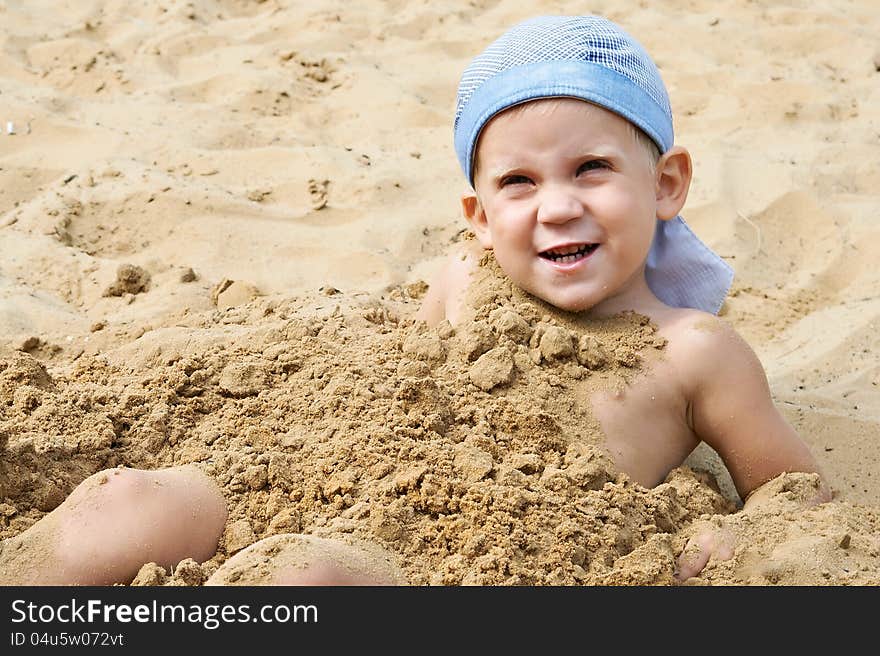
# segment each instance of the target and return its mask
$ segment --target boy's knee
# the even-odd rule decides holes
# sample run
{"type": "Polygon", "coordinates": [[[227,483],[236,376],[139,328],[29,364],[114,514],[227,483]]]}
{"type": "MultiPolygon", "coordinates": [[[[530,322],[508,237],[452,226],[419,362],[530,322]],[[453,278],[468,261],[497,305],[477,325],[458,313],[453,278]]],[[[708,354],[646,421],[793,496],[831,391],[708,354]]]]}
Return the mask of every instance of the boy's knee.
{"type": "Polygon", "coordinates": [[[123,468],[113,468],[100,471],[84,480],[71,495],[68,501],[71,505],[84,512],[96,511],[110,515],[117,512],[129,514],[135,508],[143,518],[154,512],[162,515],[183,513],[196,516],[200,523],[216,526],[219,533],[226,518],[227,511],[224,498],[213,480],[193,467],[181,467],[162,470],[146,470],[123,468]]]}
{"type": "Polygon", "coordinates": [[[136,502],[143,502],[145,495],[149,494],[150,487],[146,476],[148,472],[141,470],[122,468],[112,468],[100,471],[90,476],[80,483],[71,494],[67,500],[68,504],[79,506],[85,503],[90,506],[97,505],[106,510],[106,503],[119,504],[123,507],[129,507],[136,502]]]}
{"type": "Polygon", "coordinates": [[[309,586],[404,585],[407,579],[397,565],[393,555],[376,544],[359,542],[354,544],[335,539],[302,534],[281,534],[264,538],[232,556],[208,580],[206,585],[286,585],[309,586]]]}
{"type": "Polygon", "coordinates": [[[290,567],[277,572],[272,581],[274,585],[289,586],[383,586],[396,585],[393,576],[380,572],[374,572],[368,573],[350,570],[333,561],[324,560],[315,562],[304,568],[296,568],[290,567]]]}

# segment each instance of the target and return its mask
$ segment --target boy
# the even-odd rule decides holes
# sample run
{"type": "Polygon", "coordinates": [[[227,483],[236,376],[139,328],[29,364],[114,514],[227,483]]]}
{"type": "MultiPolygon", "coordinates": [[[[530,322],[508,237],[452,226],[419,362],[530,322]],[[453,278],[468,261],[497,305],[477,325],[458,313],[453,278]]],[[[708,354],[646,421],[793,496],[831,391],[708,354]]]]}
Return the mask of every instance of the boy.
{"type": "MultiPolygon", "coordinates": [[[[646,487],[656,486],[703,440],[721,455],[742,498],[783,471],[817,472],[816,461],[773,404],[764,371],[750,347],[726,324],[716,317],[733,276],[728,266],[692,234],[678,214],[686,201],[692,170],[689,152],[673,143],[672,118],[665,86],[648,54],[628,35],[605,18],[585,17],[538,17],[517,25],[489,46],[463,74],[458,93],[455,127],[455,150],[471,189],[461,197],[462,211],[476,237],[454,252],[430,288],[416,317],[434,326],[445,318],[454,324],[462,318],[463,297],[482,250],[492,250],[501,269],[517,286],[561,309],[601,318],[630,310],[649,317],[667,341],[664,359],[651,364],[644,376],[623,392],[593,397],[593,406],[616,466],[646,487]]],[[[699,572],[712,554],[729,558],[732,548],[713,533],[696,537],[679,563],[682,580],[699,572]]],[[[815,502],[828,501],[831,495],[824,483],[815,502]]]]}

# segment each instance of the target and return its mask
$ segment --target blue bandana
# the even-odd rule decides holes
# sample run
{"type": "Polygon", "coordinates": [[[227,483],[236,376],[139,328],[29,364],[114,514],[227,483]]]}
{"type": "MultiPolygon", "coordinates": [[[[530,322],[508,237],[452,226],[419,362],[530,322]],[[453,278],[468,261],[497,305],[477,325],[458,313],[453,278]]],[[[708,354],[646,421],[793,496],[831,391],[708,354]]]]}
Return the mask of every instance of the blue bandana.
{"type": "MultiPolygon", "coordinates": [[[[674,140],[671,108],[665,86],[653,61],[641,45],[614,23],[597,16],[545,16],[530,19],[511,28],[474,59],[462,75],[458,90],[454,128],[455,150],[465,176],[472,185],[474,152],[481,130],[494,115],[512,106],[540,98],[555,97],[574,97],[596,104],[620,115],[639,128],[656,143],[662,154],[671,148],[674,140]]],[[[646,263],[646,280],[653,293],[668,306],[694,308],[713,313],[719,312],[733,279],[732,268],[703,243],[679,216],[669,221],[658,220],[653,244],[646,263]]]]}

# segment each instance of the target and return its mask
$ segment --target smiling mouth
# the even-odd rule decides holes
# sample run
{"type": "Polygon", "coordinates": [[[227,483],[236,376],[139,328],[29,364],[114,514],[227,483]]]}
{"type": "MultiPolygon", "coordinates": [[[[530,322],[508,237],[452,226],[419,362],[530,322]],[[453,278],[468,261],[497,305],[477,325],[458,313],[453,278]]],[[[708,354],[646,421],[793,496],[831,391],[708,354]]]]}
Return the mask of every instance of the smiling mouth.
{"type": "Polygon", "coordinates": [[[558,263],[568,263],[575,262],[586,257],[595,251],[600,244],[584,244],[580,246],[573,246],[547,250],[539,253],[539,257],[558,263]]]}

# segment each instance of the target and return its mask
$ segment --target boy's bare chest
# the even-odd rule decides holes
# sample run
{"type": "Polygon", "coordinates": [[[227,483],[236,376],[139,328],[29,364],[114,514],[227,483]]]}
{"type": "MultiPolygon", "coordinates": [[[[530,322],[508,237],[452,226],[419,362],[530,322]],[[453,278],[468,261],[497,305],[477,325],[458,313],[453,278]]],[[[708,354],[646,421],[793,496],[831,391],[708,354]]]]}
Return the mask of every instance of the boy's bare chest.
{"type": "Polygon", "coordinates": [[[663,481],[670,470],[680,465],[699,442],[688,422],[687,400],[677,379],[674,363],[659,361],[651,364],[627,385],[612,391],[595,393],[592,398],[594,415],[600,423],[606,438],[606,445],[617,467],[637,482],[650,488],[663,481]]]}

